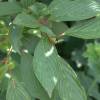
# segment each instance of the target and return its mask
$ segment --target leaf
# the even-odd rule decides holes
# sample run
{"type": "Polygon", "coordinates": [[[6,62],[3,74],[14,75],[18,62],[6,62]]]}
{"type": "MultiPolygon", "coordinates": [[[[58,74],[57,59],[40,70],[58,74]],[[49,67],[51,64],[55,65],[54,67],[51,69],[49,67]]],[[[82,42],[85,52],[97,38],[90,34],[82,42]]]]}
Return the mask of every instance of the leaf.
{"type": "Polygon", "coordinates": [[[37,2],[35,3],[31,6],[29,8],[32,13],[37,17],[40,18],[40,15],[42,17],[48,15],[48,12],[47,5],[43,3],[37,2]]]}
{"type": "Polygon", "coordinates": [[[1,81],[0,79],[0,93],[2,93],[6,91],[7,91],[8,85],[8,80],[5,76],[1,81]]]}
{"type": "Polygon", "coordinates": [[[39,24],[34,17],[25,13],[20,13],[22,14],[18,14],[14,20],[13,23],[17,25],[31,28],[35,28],[39,27],[39,24]]]}
{"type": "MultiPolygon", "coordinates": [[[[29,53],[34,54],[34,51],[36,46],[39,41],[39,38],[35,37],[37,36],[31,35],[28,34],[27,36],[22,39],[23,47],[26,51],[27,49],[29,53]],[[29,46],[29,44],[30,44],[30,45],[29,46]]],[[[31,30],[33,31],[32,28],[31,30]]]]}
{"type": "Polygon", "coordinates": [[[100,3],[94,0],[62,0],[64,1],[60,0],[53,0],[49,7],[49,8],[51,15],[50,19],[58,21],[75,21],[87,19],[92,17],[95,16],[100,13],[100,3]]]}
{"type": "Polygon", "coordinates": [[[28,33],[37,38],[41,38],[41,33],[40,29],[30,29],[29,28],[28,33]]]}
{"type": "MultiPolygon", "coordinates": [[[[97,100],[99,100],[100,98],[100,93],[98,88],[99,88],[98,84],[95,84],[92,88],[89,94],[89,96],[93,97],[97,100]]],[[[93,83],[92,82],[92,84],[93,84],[93,83]]]]}
{"type": "Polygon", "coordinates": [[[10,15],[18,13],[22,11],[22,8],[16,3],[18,2],[0,2],[0,16],[10,15]]]}
{"type": "MultiPolygon", "coordinates": [[[[36,76],[49,95],[51,98],[52,93],[54,89],[57,84],[58,83],[63,79],[65,79],[65,85],[62,85],[62,88],[67,90],[66,85],[67,81],[68,82],[70,86],[70,88],[72,84],[74,88],[72,88],[77,90],[73,91],[75,92],[69,91],[65,92],[66,95],[70,94],[68,93],[70,92],[71,96],[72,94],[74,99],[73,99],[72,99],[68,97],[65,99],[71,100],[75,100],[75,99],[80,100],[86,100],[86,98],[85,93],[83,89],[80,85],[77,79],[77,77],[73,70],[72,69],[68,64],[67,62],[66,62],[61,58],[59,56],[54,45],[51,43],[50,42],[47,38],[42,38],[38,45],[37,46],[35,50],[33,61],[33,66],[34,72],[36,76]],[[78,99],[75,95],[79,96],[80,94],[80,98],[78,99]]],[[[64,100],[62,97],[61,100],[64,100]]],[[[59,89],[58,92],[60,91],[59,89]]]]}
{"type": "Polygon", "coordinates": [[[57,35],[59,35],[64,32],[68,29],[68,26],[62,22],[53,22],[52,24],[52,28],[53,32],[57,35]]]}
{"type": "Polygon", "coordinates": [[[95,78],[97,82],[100,82],[100,44],[99,43],[91,44],[93,43],[87,45],[87,49],[84,54],[84,55],[88,60],[88,64],[90,73],[88,74],[90,74],[95,78]]]}
{"type": "Polygon", "coordinates": [[[6,100],[32,100],[27,92],[24,88],[22,84],[23,83],[18,82],[18,81],[14,79],[10,81],[9,84],[6,97],[6,100]]]}
{"type": "Polygon", "coordinates": [[[32,59],[33,57],[29,54],[25,54],[27,53],[21,55],[21,64],[20,65],[16,67],[14,74],[16,75],[14,75],[20,82],[24,82],[22,83],[26,86],[25,87],[32,97],[39,98],[42,100],[49,100],[49,98],[46,92],[39,82],[35,75],[34,74],[33,70],[32,59]]]}
{"type": "MultiPolygon", "coordinates": [[[[6,100],[5,95],[7,94],[4,92],[2,93],[0,93],[0,99],[2,100],[6,100]]],[[[1,91],[0,90],[0,92],[1,92],[1,91]]]]}
{"type": "Polygon", "coordinates": [[[81,92],[80,94],[79,91],[81,91],[81,87],[80,89],[79,86],[77,84],[76,80],[73,79],[68,76],[66,77],[68,78],[62,78],[58,83],[55,88],[53,92],[52,100],[88,100],[83,96],[85,95],[81,92]]]}
{"type": "MultiPolygon", "coordinates": [[[[93,79],[88,75],[86,75],[86,73],[82,71],[79,71],[78,73],[79,79],[81,83],[84,87],[87,92],[88,90],[89,89],[91,85],[94,80],[95,79],[93,79]]],[[[91,93],[93,91],[92,89],[91,93]]]]}
{"type": "Polygon", "coordinates": [[[20,53],[21,48],[22,44],[21,40],[23,36],[22,34],[23,28],[18,26],[13,26],[9,35],[10,35],[10,40],[13,48],[16,52],[20,53]]]}
{"type": "Polygon", "coordinates": [[[9,30],[8,29],[4,21],[2,20],[0,20],[0,38],[5,35],[8,35],[9,30]]]}
{"type": "Polygon", "coordinates": [[[0,79],[1,81],[4,77],[6,72],[7,72],[8,68],[6,65],[1,66],[3,67],[0,66],[0,79]]]}
{"type": "Polygon", "coordinates": [[[93,39],[100,38],[100,26],[99,28],[100,24],[100,18],[93,18],[95,19],[88,20],[77,24],[72,27],[65,32],[63,33],[66,35],[80,38],[85,39],[93,39]]]}
{"type": "Polygon", "coordinates": [[[100,96],[99,89],[98,90],[99,87],[96,81],[94,81],[96,80],[90,77],[92,76],[86,75],[86,73],[79,71],[81,72],[78,72],[80,79],[81,82],[87,91],[87,94],[92,97],[93,97],[97,100],[99,100],[100,96]]]}
{"type": "Polygon", "coordinates": [[[41,25],[40,30],[42,32],[48,34],[48,36],[55,37],[56,36],[49,27],[41,25]]]}

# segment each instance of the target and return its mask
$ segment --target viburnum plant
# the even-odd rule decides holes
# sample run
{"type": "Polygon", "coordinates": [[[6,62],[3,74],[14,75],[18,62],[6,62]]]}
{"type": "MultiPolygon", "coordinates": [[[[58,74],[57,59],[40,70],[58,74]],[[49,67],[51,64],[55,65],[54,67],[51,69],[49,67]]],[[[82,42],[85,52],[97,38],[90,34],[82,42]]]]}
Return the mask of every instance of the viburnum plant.
{"type": "Polygon", "coordinates": [[[55,45],[60,42],[65,41],[67,37],[71,36],[84,39],[93,39],[100,38],[100,16],[99,18],[100,10],[100,0],[51,0],[50,3],[46,4],[37,0],[9,0],[7,1],[0,1],[0,49],[3,49],[7,55],[0,62],[0,90],[1,96],[0,100],[87,100],[87,96],[83,87],[80,83],[78,78],[76,74],[70,65],[58,54],[55,45]],[[72,26],[73,27],[69,27],[64,23],[70,21],[76,21],[72,26]],[[7,91],[4,93],[2,92],[7,91]]]}

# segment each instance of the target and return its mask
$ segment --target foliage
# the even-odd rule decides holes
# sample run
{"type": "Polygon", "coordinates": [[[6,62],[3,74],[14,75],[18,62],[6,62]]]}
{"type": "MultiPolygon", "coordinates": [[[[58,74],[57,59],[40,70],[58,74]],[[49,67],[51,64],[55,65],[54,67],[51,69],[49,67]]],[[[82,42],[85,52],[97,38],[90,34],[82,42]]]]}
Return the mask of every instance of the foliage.
{"type": "Polygon", "coordinates": [[[0,100],[88,100],[99,100],[100,98],[99,87],[100,89],[100,45],[99,41],[100,35],[100,0],[2,0],[0,3],[0,100]]]}

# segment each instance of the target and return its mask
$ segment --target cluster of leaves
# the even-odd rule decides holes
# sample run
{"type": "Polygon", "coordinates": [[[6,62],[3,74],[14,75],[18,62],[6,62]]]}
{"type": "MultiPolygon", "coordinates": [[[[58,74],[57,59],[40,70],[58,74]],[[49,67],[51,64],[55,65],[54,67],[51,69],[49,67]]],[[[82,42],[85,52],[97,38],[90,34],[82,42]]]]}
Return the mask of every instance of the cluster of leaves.
{"type": "Polygon", "coordinates": [[[100,38],[100,0],[39,0],[10,0],[6,1],[2,0],[0,3],[0,48],[4,53],[4,55],[0,57],[0,99],[5,100],[87,100],[87,94],[89,100],[99,100],[100,96],[99,91],[99,84],[100,80],[99,76],[100,72],[99,73],[100,55],[100,48],[99,39],[94,43],[88,44],[86,50],[84,47],[88,40],[80,40],[83,39],[95,39],[100,38]],[[66,43],[66,46],[61,47],[61,43],[66,43]],[[72,37],[78,37],[74,42],[72,37]],[[60,49],[58,48],[60,44],[60,49]],[[69,66],[68,61],[70,64],[69,66]]]}

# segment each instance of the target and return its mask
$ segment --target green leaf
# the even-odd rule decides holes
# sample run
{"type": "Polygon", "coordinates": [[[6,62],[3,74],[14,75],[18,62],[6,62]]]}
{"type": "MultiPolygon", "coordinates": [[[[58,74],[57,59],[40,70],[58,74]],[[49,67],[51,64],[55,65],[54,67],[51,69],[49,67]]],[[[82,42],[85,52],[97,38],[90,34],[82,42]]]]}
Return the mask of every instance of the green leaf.
{"type": "Polygon", "coordinates": [[[39,24],[34,17],[25,13],[20,13],[22,14],[18,14],[14,20],[13,23],[17,25],[31,28],[35,28],[39,27],[39,24]]]}
{"type": "Polygon", "coordinates": [[[7,91],[8,85],[8,80],[5,76],[1,81],[0,79],[0,92],[2,93],[6,91],[7,91]]]}
{"type": "Polygon", "coordinates": [[[52,24],[52,28],[53,32],[57,35],[59,35],[64,32],[68,29],[68,26],[62,22],[53,22],[52,24]]]}
{"type": "MultiPolygon", "coordinates": [[[[64,61],[58,54],[54,45],[51,43],[50,42],[47,38],[42,38],[35,50],[33,61],[33,66],[34,72],[36,76],[49,95],[51,97],[53,91],[56,85],[59,84],[59,80],[60,82],[63,78],[64,80],[62,81],[66,83],[61,87],[63,90],[64,88],[63,93],[64,91],[66,95],[69,95],[69,92],[73,97],[74,98],[70,98],[68,97],[66,98],[65,95],[63,96],[65,97],[60,99],[62,100],[66,100],[64,98],[71,100],[86,100],[86,96],[84,91],[82,87],[81,87],[79,82],[78,82],[76,74],[74,72],[67,62],[64,61]],[[67,86],[66,84],[68,82],[70,88],[71,86],[74,91],[75,92],[71,91],[73,90],[67,91],[67,86]],[[78,96],[79,96],[79,98],[75,98],[78,96]],[[73,84],[73,88],[72,86],[73,84]],[[66,90],[66,92],[65,91],[64,90],[66,90]]],[[[60,94],[57,95],[60,95],[61,97],[64,95],[60,94]]],[[[59,89],[58,92],[60,91],[59,89]]]]}
{"type": "Polygon", "coordinates": [[[22,84],[23,83],[21,83],[14,79],[12,79],[9,83],[8,90],[7,91],[6,100],[32,100],[27,92],[24,88],[22,84]]]}
{"type": "Polygon", "coordinates": [[[58,83],[55,88],[53,92],[52,99],[53,100],[88,100],[83,96],[85,95],[81,92],[79,94],[79,91],[81,91],[81,88],[80,89],[76,81],[76,79],[75,81],[72,77],[71,79],[70,76],[67,76],[67,78],[62,78],[58,83]]]}
{"type": "Polygon", "coordinates": [[[39,98],[42,100],[49,100],[49,98],[46,92],[39,82],[35,75],[33,71],[33,67],[32,62],[33,57],[29,54],[24,53],[24,54],[21,55],[21,64],[18,66],[16,68],[14,73],[16,78],[22,82],[24,82],[22,83],[26,86],[25,87],[32,97],[39,98]]]}
{"type": "Polygon", "coordinates": [[[30,29],[29,28],[28,33],[36,37],[37,39],[37,37],[40,38],[41,38],[41,33],[40,29],[30,29]]]}
{"type": "Polygon", "coordinates": [[[97,83],[95,79],[91,78],[91,76],[90,75],[86,75],[86,73],[81,71],[77,73],[80,75],[78,75],[80,78],[80,80],[83,85],[87,91],[87,94],[92,97],[93,97],[97,100],[99,100],[100,96],[100,94],[98,88],[99,88],[97,83]]]}
{"type": "MultiPolygon", "coordinates": [[[[88,90],[89,89],[91,85],[94,80],[95,79],[93,79],[88,75],[86,75],[84,71],[79,71],[78,73],[79,79],[81,83],[84,87],[87,92],[88,90]]],[[[92,89],[91,93],[93,91],[92,89]]]]}
{"type": "MultiPolygon", "coordinates": [[[[89,94],[89,96],[93,97],[97,100],[99,100],[100,98],[100,93],[98,89],[98,87],[99,89],[98,84],[95,84],[92,88],[89,94]]],[[[93,83],[92,82],[92,84],[93,84],[93,83]]]]}
{"type": "Polygon", "coordinates": [[[16,52],[20,53],[21,48],[22,44],[21,40],[23,36],[22,34],[23,28],[18,26],[13,26],[9,35],[10,36],[10,40],[13,48],[16,52]]]}
{"type": "Polygon", "coordinates": [[[93,19],[87,20],[80,23],[75,24],[74,26],[67,30],[64,34],[70,36],[76,37],[84,39],[93,39],[100,38],[100,18],[95,18],[93,19]]]}
{"type": "Polygon", "coordinates": [[[2,100],[6,100],[5,95],[7,94],[4,92],[2,93],[0,93],[0,99],[2,100]]]}
{"type": "Polygon", "coordinates": [[[43,16],[41,17],[48,15],[48,12],[47,5],[43,3],[35,2],[37,3],[35,3],[31,6],[29,8],[32,13],[38,17],[43,16]]]}
{"type": "MultiPolygon", "coordinates": [[[[27,36],[22,39],[23,47],[24,49],[28,50],[29,53],[34,54],[34,51],[36,46],[39,41],[39,38],[33,35],[29,35],[29,33],[27,36]],[[29,46],[29,44],[30,44],[30,45],[29,46]]],[[[31,28],[30,32],[32,30],[33,31],[31,28]]]]}
{"type": "Polygon", "coordinates": [[[2,80],[4,78],[5,74],[6,73],[8,69],[7,65],[3,65],[2,68],[0,65],[0,80],[2,80]]]}
{"type": "Polygon", "coordinates": [[[58,21],[75,21],[87,19],[92,17],[95,16],[100,13],[100,3],[94,0],[62,0],[64,1],[60,0],[53,0],[49,7],[49,8],[51,15],[51,19],[55,21],[55,20],[58,21]]]}
{"type": "Polygon", "coordinates": [[[87,49],[85,53],[84,54],[85,57],[88,58],[88,64],[90,73],[88,74],[90,74],[95,78],[97,82],[100,82],[100,44],[99,43],[91,44],[93,43],[87,45],[87,49]]]}
{"type": "Polygon", "coordinates": [[[16,3],[10,2],[0,2],[0,16],[10,15],[18,13],[22,11],[22,9],[17,3],[16,1],[16,3]]]}
{"type": "Polygon", "coordinates": [[[56,36],[50,28],[46,26],[41,25],[40,30],[41,32],[45,33],[50,36],[53,37],[55,37],[56,36]]]}

